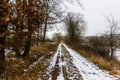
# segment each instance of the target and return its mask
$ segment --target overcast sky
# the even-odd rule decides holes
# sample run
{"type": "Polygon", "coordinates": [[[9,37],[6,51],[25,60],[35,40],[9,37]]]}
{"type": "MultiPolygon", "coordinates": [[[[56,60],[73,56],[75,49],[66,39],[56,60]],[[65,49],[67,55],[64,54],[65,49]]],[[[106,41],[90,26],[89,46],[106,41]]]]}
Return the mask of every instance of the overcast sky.
{"type": "Polygon", "coordinates": [[[108,15],[108,16],[112,13],[115,18],[120,19],[120,0],[82,0],[83,5],[84,9],[85,10],[81,10],[79,6],[77,5],[78,4],[72,5],[66,2],[64,3],[68,5],[67,9],[68,13],[69,11],[74,12],[80,13],[78,12],[80,12],[84,14],[85,19],[87,22],[87,26],[86,35],[92,35],[104,32],[105,30],[106,32],[106,21],[104,16],[107,15],[108,15]]]}
{"type": "MultiPolygon", "coordinates": [[[[87,22],[87,27],[85,36],[86,35],[93,35],[105,32],[107,27],[106,26],[107,24],[104,16],[106,16],[104,15],[108,16],[112,13],[115,18],[120,19],[120,0],[82,0],[82,5],[83,3],[84,10],[81,9],[79,5],[74,3],[72,6],[70,3],[69,3],[65,1],[64,0],[64,4],[68,7],[63,6],[64,10],[67,12],[72,12],[79,13],[79,12],[83,14],[85,18],[85,19],[87,22]]],[[[52,32],[56,32],[57,31],[58,33],[58,30],[56,30],[52,32]]],[[[63,30],[60,31],[63,32],[63,30]]]]}

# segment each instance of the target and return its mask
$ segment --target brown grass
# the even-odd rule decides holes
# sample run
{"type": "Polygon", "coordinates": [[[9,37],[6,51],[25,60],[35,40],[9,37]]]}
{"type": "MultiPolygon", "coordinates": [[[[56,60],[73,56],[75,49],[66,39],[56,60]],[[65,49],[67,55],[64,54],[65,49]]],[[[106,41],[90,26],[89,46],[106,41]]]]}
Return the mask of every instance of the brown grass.
{"type": "Polygon", "coordinates": [[[8,56],[10,57],[6,58],[6,66],[5,79],[10,80],[29,80],[29,79],[33,80],[37,80],[38,76],[38,74],[44,75],[43,74],[47,66],[48,64],[49,66],[49,62],[47,65],[44,63],[47,63],[47,61],[54,53],[57,49],[57,44],[49,43],[39,43],[39,45],[36,45],[32,46],[30,51],[29,56],[28,56],[24,58],[18,58],[13,55],[14,56],[8,56]],[[23,77],[24,69],[28,69],[29,65],[30,65],[37,61],[39,57],[42,57],[40,56],[45,56],[45,58],[39,62],[36,66],[31,69],[33,70],[29,70],[29,72],[24,76],[26,77],[23,77]]]}
{"type": "Polygon", "coordinates": [[[74,45],[70,46],[77,51],[83,56],[90,60],[95,64],[99,66],[101,69],[107,70],[111,73],[109,74],[115,75],[119,75],[120,77],[120,72],[117,71],[120,70],[120,62],[118,61],[114,58],[112,60],[108,60],[99,55],[95,52],[91,50],[87,49],[82,49],[81,47],[74,45]]]}

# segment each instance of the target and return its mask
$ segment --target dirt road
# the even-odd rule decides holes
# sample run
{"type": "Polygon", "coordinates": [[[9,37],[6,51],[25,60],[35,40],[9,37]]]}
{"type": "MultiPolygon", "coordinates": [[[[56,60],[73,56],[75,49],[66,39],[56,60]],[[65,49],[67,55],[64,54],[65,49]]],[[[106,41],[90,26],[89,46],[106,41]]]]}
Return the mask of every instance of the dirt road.
{"type": "Polygon", "coordinates": [[[48,66],[48,70],[47,74],[49,75],[49,80],[117,80],[117,78],[116,78],[111,75],[106,71],[102,70],[94,64],[85,58],[83,57],[75,51],[71,49],[64,44],[62,43],[63,44],[59,44],[57,51],[51,59],[51,62],[49,68],[48,66]]]}

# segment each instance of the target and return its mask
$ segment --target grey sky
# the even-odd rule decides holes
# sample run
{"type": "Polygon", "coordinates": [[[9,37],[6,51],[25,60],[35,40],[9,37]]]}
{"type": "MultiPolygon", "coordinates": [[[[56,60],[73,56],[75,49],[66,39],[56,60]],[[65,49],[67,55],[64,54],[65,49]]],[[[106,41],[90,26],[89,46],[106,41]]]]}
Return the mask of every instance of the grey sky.
{"type": "MultiPolygon", "coordinates": [[[[63,9],[67,12],[72,12],[79,13],[79,12],[83,14],[85,18],[85,19],[87,22],[87,27],[85,36],[86,35],[93,35],[105,32],[106,30],[106,26],[107,24],[104,16],[106,15],[108,16],[112,13],[114,17],[120,20],[120,0],[82,0],[82,5],[83,3],[84,10],[81,9],[79,5],[75,3],[72,5],[69,3],[65,1],[64,0],[64,4],[68,7],[63,6],[63,9]]],[[[64,26],[62,25],[57,26],[60,27],[61,30],[58,30],[59,28],[52,31],[47,34],[51,34],[57,32],[64,32],[60,26],[64,26]]]]}
{"type": "Polygon", "coordinates": [[[66,2],[64,3],[68,5],[68,8],[66,8],[69,13],[69,11],[74,12],[78,12],[76,13],[80,12],[84,14],[85,19],[87,22],[87,26],[86,35],[92,35],[104,32],[106,28],[105,26],[107,25],[106,22],[105,18],[104,17],[105,15],[109,15],[108,16],[112,13],[115,18],[119,18],[120,20],[120,0],[82,0],[83,5],[85,10],[81,10],[79,6],[77,4],[73,5],[70,4],[66,2]]]}

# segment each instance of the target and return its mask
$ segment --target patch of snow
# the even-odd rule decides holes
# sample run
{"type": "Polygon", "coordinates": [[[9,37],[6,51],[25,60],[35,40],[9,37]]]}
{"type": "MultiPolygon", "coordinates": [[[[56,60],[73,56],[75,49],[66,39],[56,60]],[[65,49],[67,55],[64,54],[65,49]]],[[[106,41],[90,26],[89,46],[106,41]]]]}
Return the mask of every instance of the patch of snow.
{"type": "Polygon", "coordinates": [[[57,76],[57,80],[64,80],[63,73],[60,73],[58,77],[57,76]]]}
{"type": "Polygon", "coordinates": [[[50,74],[53,70],[54,69],[57,58],[60,46],[59,44],[57,51],[53,56],[51,59],[50,64],[50,65],[47,69],[48,72],[47,73],[49,76],[50,77],[49,80],[53,79],[52,78],[51,74],[50,74]]]}
{"type": "MultiPolygon", "coordinates": [[[[16,55],[15,51],[13,51],[9,49],[5,49],[5,56],[8,56],[8,54],[16,55]]],[[[20,55],[22,55],[24,52],[25,51],[21,51],[20,55]]]]}
{"type": "Polygon", "coordinates": [[[99,69],[99,67],[95,65],[91,62],[80,55],[75,51],[69,48],[64,44],[63,43],[64,46],[72,57],[73,61],[73,63],[76,67],[81,75],[83,79],[84,80],[115,80],[117,79],[113,76],[111,74],[110,76],[108,72],[103,70],[99,69]]]}
{"type": "MultiPolygon", "coordinates": [[[[5,50],[5,56],[7,56],[11,51],[12,50],[6,49],[5,50]]],[[[16,53],[12,53],[10,54],[14,54],[16,53]]]]}
{"type": "Polygon", "coordinates": [[[80,80],[81,78],[81,76],[78,70],[72,62],[72,58],[68,52],[64,51],[63,52],[63,60],[64,64],[63,67],[65,71],[65,79],[74,80],[80,80]]]}
{"type": "Polygon", "coordinates": [[[63,64],[61,57],[62,53],[61,50],[62,52],[61,45],[60,43],[59,50],[60,57],[59,60],[59,64],[60,70],[59,74],[57,78],[57,80],[64,80],[62,68],[64,67],[62,67],[64,63],[63,64]]]}
{"type": "Polygon", "coordinates": [[[22,75],[25,75],[28,71],[29,70],[31,69],[39,63],[44,57],[45,56],[43,56],[39,58],[38,61],[35,62],[28,67],[28,69],[24,69],[24,72],[26,72],[22,75]]]}
{"type": "Polygon", "coordinates": [[[118,48],[117,48],[114,53],[114,55],[118,60],[119,62],[120,60],[120,49],[118,48]]]}

